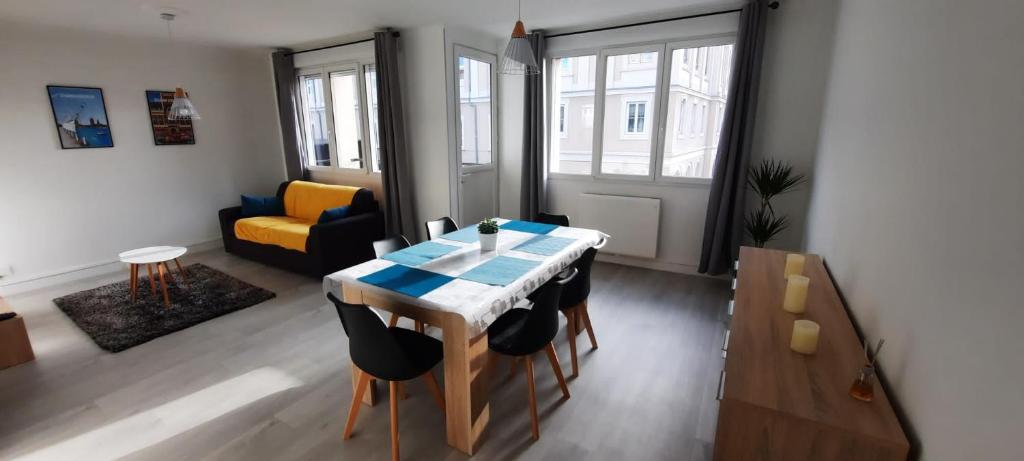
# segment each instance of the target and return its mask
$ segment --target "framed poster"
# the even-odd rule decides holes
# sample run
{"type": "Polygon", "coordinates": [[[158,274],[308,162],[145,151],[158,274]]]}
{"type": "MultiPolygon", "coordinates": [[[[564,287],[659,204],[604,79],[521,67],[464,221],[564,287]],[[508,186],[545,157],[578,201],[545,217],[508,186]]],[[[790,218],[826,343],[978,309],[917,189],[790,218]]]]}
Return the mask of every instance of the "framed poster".
{"type": "Polygon", "coordinates": [[[105,148],[114,146],[106,110],[102,89],[98,88],[48,85],[47,88],[56,127],[62,149],[94,148],[105,148]]]}
{"type": "Polygon", "coordinates": [[[168,121],[167,114],[174,98],[174,91],[147,90],[146,95],[154,141],[156,145],[188,145],[195,144],[195,137],[191,119],[168,121]]]}

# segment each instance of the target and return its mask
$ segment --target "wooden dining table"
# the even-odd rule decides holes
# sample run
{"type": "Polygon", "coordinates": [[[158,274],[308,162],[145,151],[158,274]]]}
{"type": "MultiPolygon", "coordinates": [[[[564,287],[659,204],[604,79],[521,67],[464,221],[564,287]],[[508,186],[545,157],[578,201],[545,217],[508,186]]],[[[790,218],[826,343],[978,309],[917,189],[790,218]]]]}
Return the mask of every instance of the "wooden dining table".
{"type": "MultiPolygon", "coordinates": [[[[585,250],[598,244],[609,236],[595,230],[500,219],[496,251],[481,252],[475,228],[468,228],[436,238],[426,243],[351,267],[324,277],[324,292],[334,294],[348,303],[361,304],[388,311],[442,329],[447,443],[470,456],[477,450],[489,421],[487,364],[488,352],[487,326],[548,280],[571,265],[585,250]],[[416,276],[419,283],[405,286],[388,276],[393,273],[416,276]]],[[[371,385],[362,402],[368,405],[376,403],[375,385],[371,385]]]]}

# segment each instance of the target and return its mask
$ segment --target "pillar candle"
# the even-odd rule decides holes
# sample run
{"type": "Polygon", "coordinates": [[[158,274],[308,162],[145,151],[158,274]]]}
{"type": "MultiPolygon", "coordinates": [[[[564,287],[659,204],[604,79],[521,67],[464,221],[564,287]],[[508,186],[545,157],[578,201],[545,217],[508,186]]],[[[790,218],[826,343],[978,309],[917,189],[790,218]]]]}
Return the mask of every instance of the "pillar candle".
{"type": "Polygon", "coordinates": [[[793,330],[790,347],[794,351],[803,354],[810,355],[816,353],[819,336],[820,328],[818,323],[808,320],[794,320],[793,330]]]}
{"type": "Polygon", "coordinates": [[[784,271],[784,278],[788,279],[790,275],[797,274],[802,274],[805,262],[805,256],[801,254],[787,254],[784,271]]]}
{"type": "Polygon", "coordinates": [[[809,277],[794,274],[788,278],[783,304],[783,309],[788,312],[797,314],[802,313],[806,310],[806,301],[809,283],[809,277]]]}

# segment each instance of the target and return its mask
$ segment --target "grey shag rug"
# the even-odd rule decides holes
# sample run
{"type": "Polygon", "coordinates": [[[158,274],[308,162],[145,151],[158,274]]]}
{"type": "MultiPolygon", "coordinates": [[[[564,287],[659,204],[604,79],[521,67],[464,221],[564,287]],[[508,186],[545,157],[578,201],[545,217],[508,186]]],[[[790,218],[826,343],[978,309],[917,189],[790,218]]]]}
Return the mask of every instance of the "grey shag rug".
{"type": "Polygon", "coordinates": [[[202,264],[194,264],[186,267],[186,281],[182,284],[177,271],[173,271],[174,282],[168,281],[168,292],[172,306],[168,307],[164,304],[158,278],[156,282],[156,295],[150,292],[149,276],[139,275],[138,298],[135,303],[131,303],[129,281],[123,281],[57,298],[52,301],[103,349],[112,352],[118,352],[231,312],[252,306],[275,297],[275,293],[249,284],[202,264]]]}

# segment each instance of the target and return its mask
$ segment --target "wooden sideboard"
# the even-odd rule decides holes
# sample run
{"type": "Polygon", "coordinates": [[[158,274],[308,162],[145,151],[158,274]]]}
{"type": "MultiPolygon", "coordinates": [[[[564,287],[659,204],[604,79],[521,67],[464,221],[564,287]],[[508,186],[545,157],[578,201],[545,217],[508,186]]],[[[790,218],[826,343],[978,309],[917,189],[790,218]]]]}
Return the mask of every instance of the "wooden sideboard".
{"type": "MultiPolygon", "coordinates": [[[[17,316],[11,319],[0,321],[0,369],[6,368],[30,361],[35,359],[34,354],[27,332],[24,321],[21,316],[17,316]]],[[[0,313],[11,312],[11,308],[1,296],[0,299],[0,313]]]]}
{"type": "Polygon", "coordinates": [[[810,278],[806,313],[796,315],[781,310],[786,283],[782,273],[787,252],[743,247],[740,253],[731,320],[725,345],[726,359],[719,391],[720,404],[714,452],[717,461],[770,460],[787,461],[870,460],[875,461],[906,460],[910,445],[880,384],[876,382],[874,402],[866,403],[850,398],[848,390],[864,361],[863,348],[820,257],[808,254],[803,274],[810,278]],[[821,325],[817,354],[806,356],[791,351],[789,346],[794,319],[814,320],[821,325]]]}

